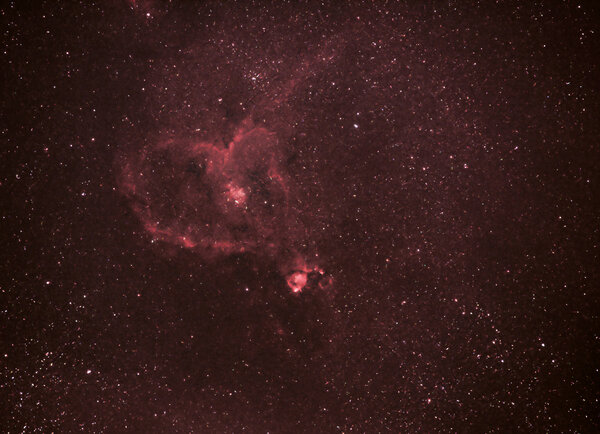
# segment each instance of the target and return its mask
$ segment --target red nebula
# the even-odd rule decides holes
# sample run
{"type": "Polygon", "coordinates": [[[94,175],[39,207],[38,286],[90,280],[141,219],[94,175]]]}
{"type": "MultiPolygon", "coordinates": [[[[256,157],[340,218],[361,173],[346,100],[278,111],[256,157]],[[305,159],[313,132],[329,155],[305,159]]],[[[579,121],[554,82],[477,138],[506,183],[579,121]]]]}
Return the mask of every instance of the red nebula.
{"type": "Polygon", "coordinates": [[[316,264],[316,258],[311,262],[298,254],[288,263],[283,271],[287,276],[286,282],[293,293],[301,293],[305,288],[326,290],[330,288],[333,283],[333,278],[325,273],[323,269],[316,264]]]}
{"type": "Polygon", "coordinates": [[[306,272],[302,271],[296,271],[291,274],[287,279],[287,285],[291,288],[292,292],[297,293],[301,292],[304,288],[308,280],[306,272]]]}
{"type": "MultiPolygon", "coordinates": [[[[249,116],[238,125],[231,135],[231,140],[226,140],[216,131],[207,131],[201,139],[179,136],[158,139],[123,156],[120,162],[120,182],[122,190],[153,243],[158,241],[192,251],[205,260],[234,254],[251,253],[273,259],[293,292],[299,293],[305,288],[323,288],[322,280],[323,270],[315,265],[297,264],[298,251],[307,249],[310,217],[303,215],[303,209],[283,165],[286,160],[283,146],[274,129],[283,137],[289,136],[291,108],[287,102],[315,72],[326,68],[333,61],[339,41],[333,40],[304,57],[288,80],[276,85],[258,101],[249,116]],[[263,124],[255,124],[251,119],[262,119],[263,124]]],[[[229,135],[231,124],[225,124],[223,129],[229,135]]]]}
{"type": "Polygon", "coordinates": [[[193,249],[206,258],[224,254],[240,253],[260,249],[274,254],[290,234],[288,227],[295,225],[289,218],[289,182],[280,167],[282,157],[275,134],[263,127],[250,125],[246,121],[226,148],[207,141],[198,142],[178,139],[163,140],[153,146],[145,149],[137,156],[129,156],[122,177],[123,189],[147,231],[154,239],[193,249]]]}

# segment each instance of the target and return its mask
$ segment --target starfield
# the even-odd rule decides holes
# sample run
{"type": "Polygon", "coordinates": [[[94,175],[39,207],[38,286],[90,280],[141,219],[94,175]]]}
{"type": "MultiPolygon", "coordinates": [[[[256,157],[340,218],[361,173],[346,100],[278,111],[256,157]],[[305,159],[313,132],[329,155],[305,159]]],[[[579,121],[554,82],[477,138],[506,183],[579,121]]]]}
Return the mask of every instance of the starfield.
{"type": "Polygon", "coordinates": [[[15,433],[436,433],[600,432],[599,332],[600,194],[599,5],[591,1],[203,1],[107,0],[103,1],[4,1],[0,7],[2,89],[0,120],[0,432],[15,433]]]}

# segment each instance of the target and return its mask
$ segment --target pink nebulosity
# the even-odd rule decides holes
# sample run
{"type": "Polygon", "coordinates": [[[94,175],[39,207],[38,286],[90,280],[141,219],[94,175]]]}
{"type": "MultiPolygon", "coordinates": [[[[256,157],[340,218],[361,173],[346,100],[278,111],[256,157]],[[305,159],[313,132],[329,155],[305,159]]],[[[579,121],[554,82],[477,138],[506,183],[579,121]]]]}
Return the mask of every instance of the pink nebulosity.
{"type": "Polygon", "coordinates": [[[301,292],[304,288],[308,280],[306,272],[302,271],[296,271],[291,274],[287,279],[287,284],[291,289],[293,293],[297,293],[301,292]]]}
{"type": "Polygon", "coordinates": [[[140,156],[129,156],[122,178],[123,189],[132,202],[132,207],[139,217],[148,233],[155,239],[191,249],[207,258],[252,250],[262,250],[272,253],[280,249],[288,231],[289,188],[287,180],[279,166],[282,158],[275,134],[262,127],[244,121],[227,148],[208,142],[196,142],[174,139],[161,141],[152,147],[144,149],[140,156]]]}
{"type": "Polygon", "coordinates": [[[283,271],[287,276],[286,283],[293,293],[301,293],[305,288],[326,290],[330,288],[333,283],[332,277],[325,274],[324,270],[316,263],[317,257],[313,258],[313,261],[307,261],[301,254],[296,254],[290,263],[288,263],[283,271]]]}
{"type": "Polygon", "coordinates": [[[299,293],[306,287],[324,288],[323,280],[314,278],[325,273],[316,265],[308,265],[298,252],[304,245],[309,232],[292,184],[283,164],[286,158],[281,137],[289,136],[290,112],[284,108],[291,97],[318,69],[327,67],[335,57],[336,41],[331,41],[301,60],[295,73],[287,80],[276,85],[257,103],[250,115],[238,123],[232,131],[229,124],[230,141],[223,140],[222,131],[207,130],[200,140],[179,136],[159,139],[137,151],[124,155],[121,163],[121,187],[145,229],[152,239],[190,250],[206,260],[233,254],[251,253],[272,258],[276,261],[292,292],[299,293]],[[251,119],[263,119],[261,124],[251,119]]]}

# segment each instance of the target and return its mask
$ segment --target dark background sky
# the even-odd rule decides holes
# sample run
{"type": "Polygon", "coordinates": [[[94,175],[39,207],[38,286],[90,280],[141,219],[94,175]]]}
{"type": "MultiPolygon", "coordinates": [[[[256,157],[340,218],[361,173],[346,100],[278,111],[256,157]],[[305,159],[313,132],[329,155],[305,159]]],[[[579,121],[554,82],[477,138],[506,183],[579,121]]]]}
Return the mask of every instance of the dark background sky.
{"type": "MultiPolygon", "coordinates": [[[[0,172],[0,329],[0,426],[7,432],[504,432],[591,432],[599,430],[598,376],[599,179],[598,8],[593,2],[354,2],[347,3],[106,1],[96,2],[5,2],[0,9],[2,73],[0,172]],[[166,135],[181,140],[230,140],[236,128],[248,118],[276,134],[302,235],[281,236],[279,245],[314,256],[333,284],[292,294],[281,271],[281,259],[257,250],[207,259],[199,252],[150,236],[122,186],[123,162],[149,149],[166,135]]],[[[165,196],[152,206],[176,210],[178,197],[165,196]]],[[[174,181],[157,175],[147,181],[158,187],[174,181]]]]}

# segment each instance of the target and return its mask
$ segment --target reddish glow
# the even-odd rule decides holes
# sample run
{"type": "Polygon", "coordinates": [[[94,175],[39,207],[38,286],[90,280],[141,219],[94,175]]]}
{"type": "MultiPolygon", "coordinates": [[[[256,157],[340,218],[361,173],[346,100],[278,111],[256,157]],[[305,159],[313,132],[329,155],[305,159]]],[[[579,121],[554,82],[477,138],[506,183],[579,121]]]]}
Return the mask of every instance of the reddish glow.
{"type": "MultiPolygon", "coordinates": [[[[290,179],[283,165],[289,158],[279,138],[286,142],[289,137],[291,123],[285,106],[291,95],[311,77],[316,66],[327,67],[334,57],[338,43],[334,41],[321,46],[316,52],[302,58],[296,71],[257,102],[255,108],[237,125],[227,124],[221,125],[199,119],[195,131],[204,131],[203,135],[156,137],[140,148],[132,149],[119,160],[121,189],[129,200],[131,206],[154,243],[158,241],[192,250],[204,259],[239,253],[249,252],[275,258],[293,293],[300,293],[307,287],[313,288],[328,286],[320,283],[324,271],[316,263],[316,256],[309,261],[295,256],[294,246],[305,245],[308,231],[299,215],[304,210],[297,208],[300,198],[295,198],[290,179]],[[252,119],[263,119],[261,124],[252,119]]],[[[144,0],[129,0],[134,8],[151,4],[144,0]]]]}
{"type": "Polygon", "coordinates": [[[306,285],[307,281],[307,276],[306,272],[300,271],[296,271],[289,276],[287,280],[288,285],[294,293],[298,293],[302,291],[306,285]]]}
{"type": "Polygon", "coordinates": [[[256,126],[249,120],[245,120],[237,130],[231,143],[226,147],[206,141],[191,141],[183,139],[169,139],[159,140],[139,153],[126,156],[121,177],[122,188],[146,230],[154,239],[194,250],[205,257],[245,252],[251,249],[271,254],[284,249],[291,223],[288,219],[289,193],[288,179],[282,174],[279,164],[283,159],[276,135],[263,127],[256,126]]]}
{"type": "Polygon", "coordinates": [[[315,255],[312,261],[305,258],[297,253],[292,260],[282,272],[288,276],[286,280],[288,286],[293,293],[299,293],[306,289],[315,290],[313,289],[328,290],[333,286],[333,279],[330,275],[326,275],[324,270],[314,262],[318,259],[318,255],[315,255]]]}
{"type": "Polygon", "coordinates": [[[226,185],[227,189],[225,193],[228,200],[236,204],[234,205],[242,206],[245,204],[247,195],[246,196],[245,190],[233,183],[229,183],[226,185]]]}
{"type": "Polygon", "coordinates": [[[196,243],[186,237],[180,237],[180,240],[183,246],[187,248],[192,248],[196,246],[196,243]]]}

